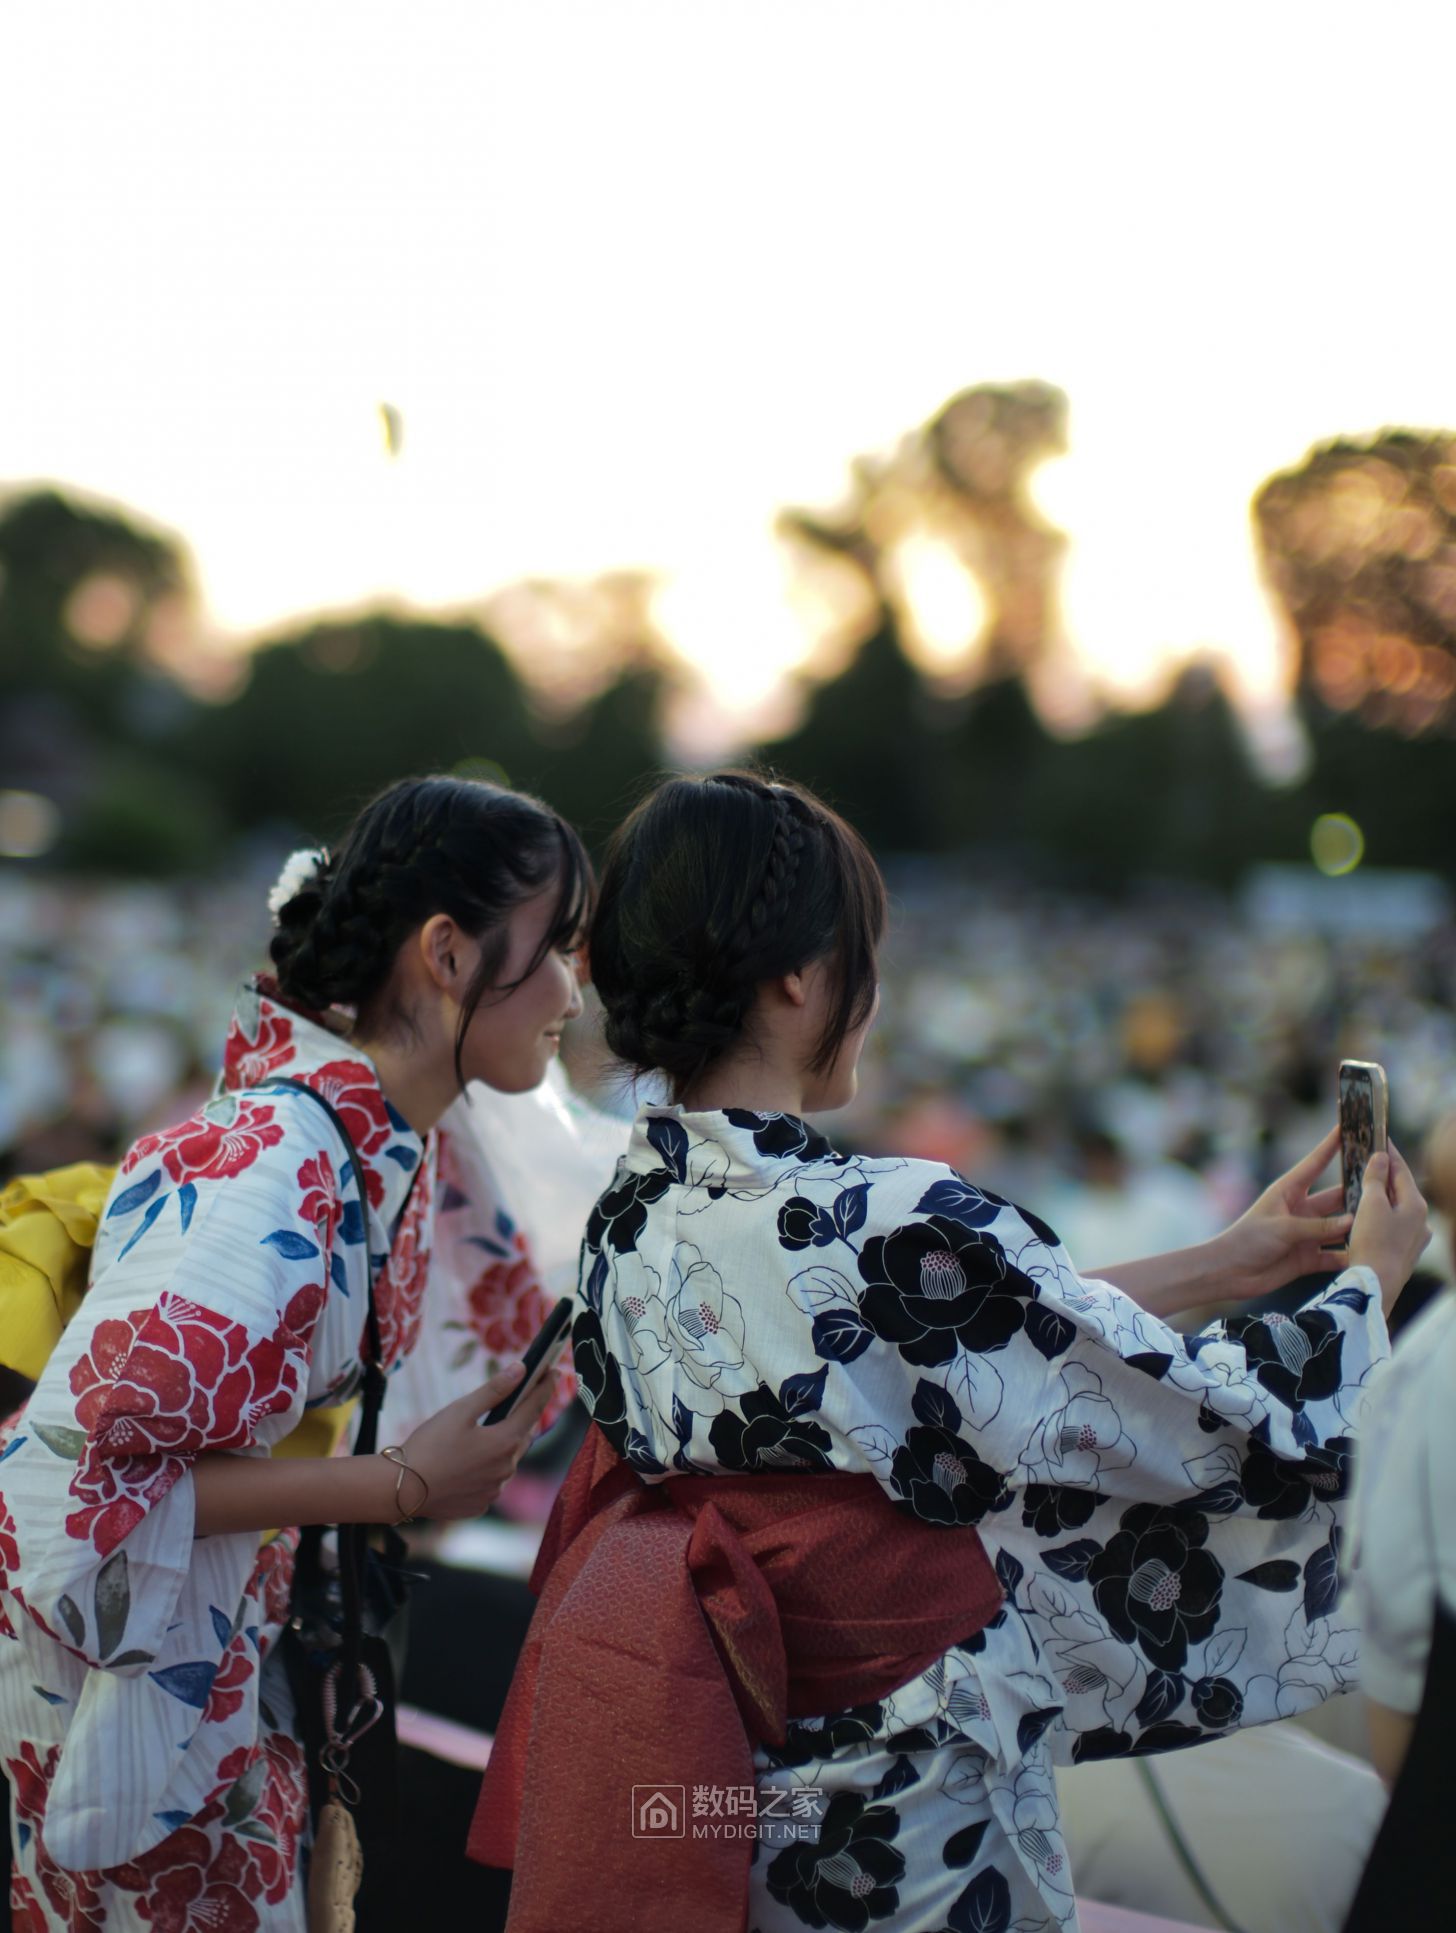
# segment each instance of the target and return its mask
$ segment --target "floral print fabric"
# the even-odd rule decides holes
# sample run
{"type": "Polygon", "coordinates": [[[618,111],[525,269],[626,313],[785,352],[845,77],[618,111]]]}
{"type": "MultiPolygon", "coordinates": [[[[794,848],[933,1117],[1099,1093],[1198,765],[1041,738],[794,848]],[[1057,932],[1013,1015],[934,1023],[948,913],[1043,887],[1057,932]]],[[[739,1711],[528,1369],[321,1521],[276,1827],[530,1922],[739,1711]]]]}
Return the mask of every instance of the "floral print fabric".
{"type": "MultiPolygon", "coordinates": [[[[420,1138],[388,1104],[369,1060],[330,1030],[257,989],[245,989],[227,1039],[219,1095],[188,1122],[138,1141],[120,1168],[101,1221],[88,1295],[0,1447],[0,1755],[15,1798],[16,1925],[252,1933],[302,1927],[297,1850],[305,1824],[304,1784],[286,1684],[273,1649],[288,1612],[297,1533],[194,1536],[191,1461],[204,1450],[267,1455],[312,1408],[337,1404],[357,1390],[372,1264],[384,1367],[396,1372],[421,1335],[437,1219],[457,1248],[496,1236],[503,1211],[474,1170],[469,1192],[439,1174],[441,1134],[420,1138]],[[342,1113],[362,1161],[364,1200],[329,1116],[306,1095],[257,1085],[282,1074],[313,1087],[342,1113]]],[[[529,1258],[513,1251],[518,1273],[479,1299],[475,1319],[513,1333],[531,1293],[529,1258]]],[[[392,1381],[384,1427],[402,1430],[392,1381]]]]}
{"type": "Polygon", "coordinates": [[[792,1117],[648,1107],[586,1233],[573,1347],[583,1393],[609,1440],[648,1482],[690,1472],[816,1469],[873,1473],[897,1505],[930,1527],[977,1524],[1007,1595],[995,1622],[875,1708],[797,1726],[788,1755],[759,1754],[761,1777],[791,1775],[833,1799],[817,1849],[757,1850],[751,1926],[1068,1926],[1075,1916],[1055,1812],[1052,1763],[1169,1749],[1302,1710],[1355,1681],[1357,1638],[1337,1599],[1349,1446],[1368,1376],[1389,1348],[1374,1278],[1356,1268],[1292,1318],[1237,1316],[1185,1338],[1107,1284],[1080,1278],[1052,1231],[1036,1218],[929,1162],[846,1158],[792,1117]]]}

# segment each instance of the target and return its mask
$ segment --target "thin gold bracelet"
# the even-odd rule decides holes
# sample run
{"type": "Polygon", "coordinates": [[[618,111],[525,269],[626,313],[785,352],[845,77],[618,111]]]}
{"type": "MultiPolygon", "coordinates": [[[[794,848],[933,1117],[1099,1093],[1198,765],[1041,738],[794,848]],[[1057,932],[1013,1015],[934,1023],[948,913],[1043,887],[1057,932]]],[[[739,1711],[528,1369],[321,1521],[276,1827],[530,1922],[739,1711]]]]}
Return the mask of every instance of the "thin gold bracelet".
{"type": "Polygon", "coordinates": [[[379,1451],[380,1456],[397,1466],[398,1474],[396,1479],[395,1498],[396,1508],[399,1513],[395,1521],[395,1527],[414,1524],[423,1513],[428,1503],[430,1491],[427,1480],[416,1470],[405,1461],[403,1451],[399,1446],[388,1446],[379,1451]],[[413,1477],[420,1485],[423,1493],[412,1512],[406,1515],[402,1500],[402,1485],[406,1475],[413,1477]]]}

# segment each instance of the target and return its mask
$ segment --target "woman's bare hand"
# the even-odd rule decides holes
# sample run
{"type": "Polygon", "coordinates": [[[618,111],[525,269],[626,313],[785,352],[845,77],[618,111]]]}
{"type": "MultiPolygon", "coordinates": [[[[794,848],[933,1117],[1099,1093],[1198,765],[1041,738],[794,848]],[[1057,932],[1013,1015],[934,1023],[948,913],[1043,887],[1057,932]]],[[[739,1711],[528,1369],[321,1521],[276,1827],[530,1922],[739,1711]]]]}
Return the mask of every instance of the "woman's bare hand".
{"type": "Polygon", "coordinates": [[[1426,1204],[1406,1163],[1392,1143],[1387,1153],[1372,1154],[1366,1166],[1359,1208],[1349,1240],[1349,1262],[1372,1267],[1380,1281],[1383,1305],[1389,1313],[1431,1237],[1426,1204]]]}
{"type": "Polygon", "coordinates": [[[1314,1185],[1339,1149],[1338,1125],[1317,1146],[1263,1192],[1247,1211],[1215,1240],[1220,1295],[1243,1300],[1268,1293],[1305,1274],[1342,1270],[1350,1260],[1343,1241],[1350,1231],[1353,1217],[1343,1211],[1343,1192],[1338,1184],[1317,1191],[1314,1185]]]}
{"type": "MultiPolygon", "coordinates": [[[[554,1375],[548,1371],[502,1422],[482,1427],[479,1419],[510,1392],[520,1380],[523,1368],[518,1362],[498,1374],[480,1388],[450,1404],[418,1427],[402,1445],[403,1460],[429,1484],[429,1497],[422,1513],[435,1520],[476,1517],[491,1507],[528,1446],[541,1415],[554,1390],[554,1375]]],[[[405,1479],[405,1497],[413,1503],[413,1492],[405,1479]]]]}

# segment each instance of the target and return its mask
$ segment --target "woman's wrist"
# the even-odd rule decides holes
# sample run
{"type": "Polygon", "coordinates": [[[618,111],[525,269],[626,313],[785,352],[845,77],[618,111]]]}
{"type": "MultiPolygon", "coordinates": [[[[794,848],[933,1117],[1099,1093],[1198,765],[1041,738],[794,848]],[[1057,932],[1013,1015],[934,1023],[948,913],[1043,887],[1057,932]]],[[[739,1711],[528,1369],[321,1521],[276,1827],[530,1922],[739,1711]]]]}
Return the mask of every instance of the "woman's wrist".
{"type": "Polygon", "coordinates": [[[399,1514],[395,1504],[397,1469],[381,1455],[310,1458],[276,1458],[213,1452],[198,1457],[193,1467],[197,1536],[266,1531],[283,1526],[346,1523],[393,1524],[399,1514]]]}
{"type": "Polygon", "coordinates": [[[1200,1304],[1221,1299],[1218,1275],[1228,1272],[1219,1236],[1201,1244],[1092,1271],[1093,1278],[1110,1282],[1151,1314],[1163,1319],[1200,1304]]]}

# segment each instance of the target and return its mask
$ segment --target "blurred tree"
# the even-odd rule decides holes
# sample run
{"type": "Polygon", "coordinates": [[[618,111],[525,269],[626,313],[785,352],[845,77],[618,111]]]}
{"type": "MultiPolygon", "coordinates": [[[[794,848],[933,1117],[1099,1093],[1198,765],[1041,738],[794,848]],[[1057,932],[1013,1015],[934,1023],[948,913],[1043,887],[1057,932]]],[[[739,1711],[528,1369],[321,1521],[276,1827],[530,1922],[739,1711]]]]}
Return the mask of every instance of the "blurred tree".
{"type": "Polygon", "coordinates": [[[1339,440],[1314,448],[1299,465],[1266,481],[1254,499],[1254,520],[1270,583],[1287,612],[1299,644],[1298,688],[1314,705],[1335,712],[1358,712],[1370,724],[1395,727],[1408,734],[1456,725],[1456,439],[1449,434],[1387,429],[1364,441],[1339,440]]]}

